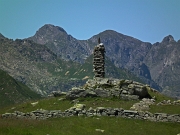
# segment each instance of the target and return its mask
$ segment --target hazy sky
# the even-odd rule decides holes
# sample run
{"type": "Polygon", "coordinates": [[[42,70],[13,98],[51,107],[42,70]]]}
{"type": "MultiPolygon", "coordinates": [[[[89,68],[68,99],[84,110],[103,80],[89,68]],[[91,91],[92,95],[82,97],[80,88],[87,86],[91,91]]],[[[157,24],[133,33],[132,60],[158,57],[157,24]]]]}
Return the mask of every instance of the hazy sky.
{"type": "Polygon", "coordinates": [[[0,0],[0,33],[9,38],[15,39],[20,37],[20,39],[29,37],[34,35],[37,30],[45,24],[52,24],[64,28],[67,32],[69,34],[78,39],[88,39],[93,36],[105,30],[110,29],[114,30],[120,33],[134,37],[143,41],[154,43],[157,42],[161,42],[164,37],[168,35],[172,35],[176,40],[180,40],[180,0],[0,0]]]}

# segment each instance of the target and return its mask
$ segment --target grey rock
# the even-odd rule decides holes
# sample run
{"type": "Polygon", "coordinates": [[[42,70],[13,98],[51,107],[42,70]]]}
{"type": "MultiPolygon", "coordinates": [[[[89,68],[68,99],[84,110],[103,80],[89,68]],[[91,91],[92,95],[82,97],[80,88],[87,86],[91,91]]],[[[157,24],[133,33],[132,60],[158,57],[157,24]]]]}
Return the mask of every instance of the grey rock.
{"type": "Polygon", "coordinates": [[[66,95],[66,92],[58,91],[52,91],[51,93],[54,97],[58,97],[64,95],[66,95]]]}
{"type": "Polygon", "coordinates": [[[138,100],[139,98],[139,96],[137,95],[131,95],[125,94],[121,94],[120,97],[121,99],[126,100],[138,100]]]}
{"type": "Polygon", "coordinates": [[[80,97],[97,97],[98,95],[97,96],[96,92],[90,90],[86,90],[78,95],[80,95],[80,97]]]}
{"type": "MultiPolygon", "coordinates": [[[[129,80],[121,80],[115,79],[95,77],[94,79],[89,79],[84,86],[85,87],[78,87],[80,88],[75,87],[70,90],[66,95],[66,98],[71,99],[75,99],[81,97],[118,97],[122,99],[129,100],[137,100],[140,98],[150,97],[149,96],[148,91],[147,89],[147,85],[146,85],[136,82],[129,80]]],[[[151,89],[149,86],[148,88],[151,89]]]]}
{"type": "Polygon", "coordinates": [[[98,88],[93,91],[98,95],[96,96],[103,97],[110,97],[111,95],[110,91],[106,90],[103,90],[102,88],[98,88]]]}
{"type": "Polygon", "coordinates": [[[148,96],[148,92],[146,87],[143,85],[140,86],[136,85],[135,86],[134,94],[139,96],[141,98],[147,97],[148,96]]]}
{"type": "Polygon", "coordinates": [[[121,108],[114,108],[98,107],[95,109],[94,110],[91,106],[88,110],[85,109],[85,105],[83,104],[77,104],[75,105],[69,109],[68,109],[63,112],[60,111],[62,110],[50,110],[50,111],[39,109],[36,110],[28,113],[19,112],[9,113],[2,114],[1,118],[5,119],[6,118],[28,119],[45,119],[62,117],[81,116],[85,116],[89,117],[96,116],[107,116],[116,117],[114,116],[121,117],[135,119],[149,120],[152,121],[159,122],[157,121],[164,122],[180,122],[180,114],[174,114],[170,115],[165,113],[157,113],[153,114],[147,111],[141,111],[125,110],[121,108]]]}

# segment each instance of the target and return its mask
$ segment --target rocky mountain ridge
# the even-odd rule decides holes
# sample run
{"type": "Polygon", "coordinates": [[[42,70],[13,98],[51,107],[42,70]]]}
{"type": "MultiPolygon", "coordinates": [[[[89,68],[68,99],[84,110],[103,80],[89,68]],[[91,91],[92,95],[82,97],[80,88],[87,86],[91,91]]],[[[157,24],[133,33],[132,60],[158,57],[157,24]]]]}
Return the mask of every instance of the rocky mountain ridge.
{"type": "MultiPolygon", "coordinates": [[[[56,90],[66,91],[70,89],[71,87],[76,86],[83,85],[86,79],[93,78],[92,55],[85,60],[83,64],[71,61],[64,60],[58,56],[53,52],[46,46],[41,44],[35,43],[33,41],[25,39],[24,40],[16,39],[15,41],[2,36],[0,39],[0,68],[7,72],[10,75],[17,80],[25,84],[34,91],[38,92],[42,95],[46,95],[52,91],[58,91],[56,90]]],[[[131,73],[127,72],[126,70],[117,68],[106,58],[106,63],[107,68],[106,72],[108,77],[121,78],[126,78],[124,79],[130,78],[134,80],[140,81],[140,79],[131,73]]]]}
{"type": "MultiPolygon", "coordinates": [[[[48,51],[51,52],[56,61],[57,59],[61,59],[71,63],[72,61],[83,66],[85,63],[87,58],[91,55],[95,45],[97,45],[97,40],[100,36],[102,42],[105,46],[106,50],[106,57],[118,68],[122,68],[134,74],[146,83],[152,87],[161,90],[166,94],[175,96],[179,97],[180,96],[178,80],[180,79],[179,71],[178,66],[179,68],[178,56],[179,58],[179,48],[180,40],[176,42],[171,35],[164,38],[161,43],[156,43],[152,45],[151,43],[143,42],[139,40],[129,36],[127,36],[112,30],[107,30],[98,34],[87,40],[78,40],[67,34],[67,33],[63,28],[49,24],[46,24],[37,31],[35,35],[20,42],[28,41],[29,40],[33,41],[32,44],[35,42],[37,46],[48,47],[48,51]]],[[[60,70],[57,64],[53,60],[50,62],[53,66],[54,64],[53,69],[56,65],[56,70],[60,70]]],[[[41,63],[39,67],[43,68],[44,64],[41,63]]],[[[4,36],[0,36],[1,40],[5,39],[4,36]]],[[[6,70],[9,70],[7,66],[6,65],[6,70]]],[[[110,71],[106,74],[111,74],[110,71]]],[[[49,65],[47,69],[45,70],[49,69],[49,65]]],[[[46,60],[43,62],[47,62],[46,60]]],[[[56,87],[53,88],[56,89],[56,87]]]]}
{"type": "Polygon", "coordinates": [[[165,90],[162,92],[166,93],[173,94],[173,96],[179,96],[179,94],[178,90],[180,86],[179,83],[180,76],[179,71],[180,63],[179,59],[180,45],[180,41],[177,41],[177,43],[171,35],[169,35],[163,39],[161,43],[156,42],[158,43],[153,44],[151,49],[144,59],[144,63],[149,67],[149,69],[151,76],[155,82],[165,90]]]}
{"type": "MultiPolygon", "coordinates": [[[[170,35],[164,38],[161,43],[157,43],[153,44],[147,42],[143,42],[139,40],[129,36],[127,36],[112,30],[107,30],[100,33],[94,36],[87,40],[78,40],[67,34],[67,32],[61,30],[59,33],[64,33],[63,37],[59,37],[60,40],[53,38],[53,43],[49,38],[48,43],[42,43],[45,45],[51,50],[56,53],[58,51],[53,51],[54,49],[59,51],[60,55],[65,45],[67,52],[65,50],[63,56],[57,55],[60,57],[67,60],[72,60],[81,63],[83,63],[87,56],[91,54],[95,45],[97,45],[97,40],[100,36],[102,42],[105,46],[106,50],[106,55],[115,66],[127,69],[129,71],[135,74],[143,80],[148,84],[155,88],[160,90],[163,89],[167,91],[171,95],[171,90],[176,93],[172,96],[179,96],[179,92],[175,92],[179,86],[174,86],[178,83],[173,83],[172,78],[171,77],[175,75],[177,79],[176,80],[180,79],[180,76],[175,73],[169,72],[163,75],[159,73],[163,66],[162,64],[157,64],[160,62],[157,62],[155,67],[153,66],[152,61],[160,60],[158,59],[163,56],[163,59],[170,59],[174,56],[178,55],[178,53],[174,53],[173,50],[175,51],[180,41],[176,42],[172,36],[170,35]],[[168,48],[172,48],[170,50],[163,52],[160,51],[168,48]],[[55,43],[54,40],[59,41],[58,43],[55,43]],[[151,57],[152,55],[154,60],[150,59],[151,57]],[[159,82],[157,78],[160,78],[159,82]],[[158,45],[160,47],[155,47],[158,45]],[[163,85],[168,84],[168,86],[163,85]],[[152,54],[156,53],[156,55],[152,54]],[[163,79],[163,84],[162,82],[163,79]]],[[[36,42],[37,42],[35,39],[38,39],[38,42],[42,39],[39,38],[41,37],[39,33],[43,33],[41,32],[44,31],[44,27],[47,29],[51,29],[52,26],[55,30],[55,34],[51,30],[51,35],[55,35],[56,35],[57,31],[62,28],[48,24],[39,29],[34,36],[28,38],[36,42]]],[[[173,63],[178,65],[178,61],[173,63]]]]}
{"type": "Polygon", "coordinates": [[[77,61],[81,63],[84,62],[84,58],[85,59],[90,55],[92,50],[91,50],[87,44],[85,44],[69,35],[67,33],[63,28],[56,26],[48,24],[46,25],[45,25],[38,30],[35,35],[27,39],[32,40],[36,43],[40,44],[45,45],[53,52],[58,56],[66,60],[68,60],[77,61]]]}

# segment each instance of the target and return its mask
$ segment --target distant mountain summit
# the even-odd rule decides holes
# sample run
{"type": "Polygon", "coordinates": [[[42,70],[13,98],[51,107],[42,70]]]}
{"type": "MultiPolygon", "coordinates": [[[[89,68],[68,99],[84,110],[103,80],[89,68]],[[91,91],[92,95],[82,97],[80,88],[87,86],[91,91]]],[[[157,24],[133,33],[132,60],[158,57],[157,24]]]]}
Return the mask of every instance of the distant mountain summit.
{"type": "Polygon", "coordinates": [[[39,44],[45,44],[49,42],[53,42],[58,39],[61,38],[61,39],[65,38],[66,39],[67,32],[66,34],[66,32],[63,28],[49,24],[47,24],[45,25],[38,30],[33,37],[29,38],[30,39],[39,44]]]}
{"type": "Polygon", "coordinates": [[[145,64],[147,65],[150,71],[152,79],[159,85],[163,88],[164,91],[163,92],[170,95],[176,96],[180,96],[179,90],[178,90],[180,87],[179,83],[180,77],[179,71],[180,73],[180,63],[179,59],[180,51],[180,42],[176,42],[172,36],[170,35],[164,38],[161,43],[155,43],[149,51],[145,58],[144,59],[145,64]]]}
{"type": "Polygon", "coordinates": [[[67,34],[67,33],[63,28],[56,26],[48,24],[46,24],[37,31],[35,35],[27,39],[32,40],[36,43],[46,45],[49,49],[60,57],[66,60],[70,60],[77,61],[81,63],[91,54],[91,51],[88,45],[86,44],[84,44],[80,41],[67,34]]]}
{"type": "Polygon", "coordinates": [[[164,38],[161,43],[168,44],[174,42],[176,42],[173,37],[172,35],[169,35],[165,37],[164,38]]]}

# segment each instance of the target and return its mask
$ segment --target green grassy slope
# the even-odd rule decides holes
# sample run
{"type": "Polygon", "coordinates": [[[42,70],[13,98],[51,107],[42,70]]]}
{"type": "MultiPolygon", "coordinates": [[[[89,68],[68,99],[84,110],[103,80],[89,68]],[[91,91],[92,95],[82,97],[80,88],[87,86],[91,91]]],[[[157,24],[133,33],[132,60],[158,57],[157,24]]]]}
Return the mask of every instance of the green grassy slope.
{"type": "Polygon", "coordinates": [[[28,100],[39,99],[40,97],[41,96],[32,91],[25,85],[19,82],[14,79],[7,73],[2,70],[0,70],[0,107],[4,107],[10,105],[18,103],[21,103],[28,100]]]}
{"type": "MultiPolygon", "coordinates": [[[[85,134],[90,135],[94,135],[94,134],[98,135],[102,134],[107,135],[119,135],[117,134],[128,135],[176,135],[180,132],[179,123],[154,122],[143,120],[131,119],[116,117],[64,117],[60,118],[56,118],[45,120],[39,120],[17,119],[0,119],[0,134],[3,135],[47,135],[47,134],[51,135],[55,134],[68,135],[83,135],[85,134]],[[104,130],[103,133],[95,130],[100,129],[104,130]]],[[[18,105],[15,106],[17,111],[27,112],[35,110],[40,108],[50,110],[55,110],[59,109],[63,111],[74,105],[70,100],[58,100],[64,97],[57,97],[55,98],[50,98],[39,100],[39,103],[33,107],[29,102],[18,105]]],[[[109,107],[116,107],[120,108],[129,109],[134,103],[140,101],[126,101],[120,100],[116,98],[79,98],[79,103],[86,104],[86,108],[92,107],[94,108],[102,106],[109,107]]],[[[179,114],[179,106],[171,106],[171,112],[168,110],[169,106],[163,106],[160,111],[167,113],[179,114]]],[[[157,102],[161,101],[165,99],[171,99],[164,96],[159,93],[151,93],[150,92],[151,96],[156,96],[157,102]]],[[[155,107],[157,112],[159,107],[160,106],[153,106],[153,108],[150,108],[150,112],[154,111],[155,107]]],[[[6,110],[1,110],[0,113],[8,112],[6,110]]],[[[15,110],[9,109],[8,113],[9,112],[13,112],[15,110]]]]}
{"type": "MultiPolygon", "coordinates": [[[[133,74],[127,71],[126,69],[118,68],[110,61],[108,57],[106,57],[105,62],[105,74],[106,72],[105,76],[108,78],[112,78],[125,79],[133,80],[135,81],[142,82],[142,83],[144,82],[133,74]]],[[[93,55],[89,56],[86,60],[85,63],[81,65],[78,68],[77,66],[76,72],[70,77],[75,78],[77,78],[82,79],[88,76],[89,78],[93,78],[94,75],[93,70],[93,64],[92,66],[93,60],[93,55]]]]}
{"type": "Polygon", "coordinates": [[[110,117],[91,118],[77,117],[71,117],[67,118],[61,118],[46,120],[39,121],[35,120],[12,120],[12,119],[4,121],[4,120],[0,121],[0,134],[3,135],[85,135],[83,134],[90,135],[143,135],[176,135],[180,132],[179,123],[166,123],[156,122],[158,123],[148,121],[138,120],[120,118],[110,117]],[[96,131],[96,129],[100,129],[104,130],[104,133],[96,131]]]}
{"type": "MultiPolygon", "coordinates": [[[[28,102],[14,106],[16,107],[15,110],[18,111],[25,112],[29,112],[41,108],[47,110],[59,110],[63,111],[67,109],[68,109],[74,105],[71,100],[58,100],[65,97],[63,97],[55,97],[47,98],[39,100],[37,105],[32,107],[31,102],[28,102]]],[[[86,104],[86,109],[89,109],[90,107],[94,108],[99,107],[107,107],[118,108],[129,109],[134,105],[132,104],[136,103],[140,101],[131,101],[121,100],[117,98],[102,98],[99,97],[95,98],[79,98],[79,102],[78,103],[82,104],[86,104]]],[[[180,106],[176,105],[167,105],[159,106],[155,105],[158,103],[164,100],[169,100],[173,101],[173,99],[163,95],[159,93],[155,93],[149,92],[149,93],[152,97],[155,96],[156,98],[156,104],[152,105],[151,107],[150,105],[150,110],[147,110],[153,113],[161,113],[176,114],[180,114],[180,106]]],[[[1,110],[0,109],[0,114],[7,112],[14,112],[14,110],[10,108],[6,108],[1,110]]]]}

